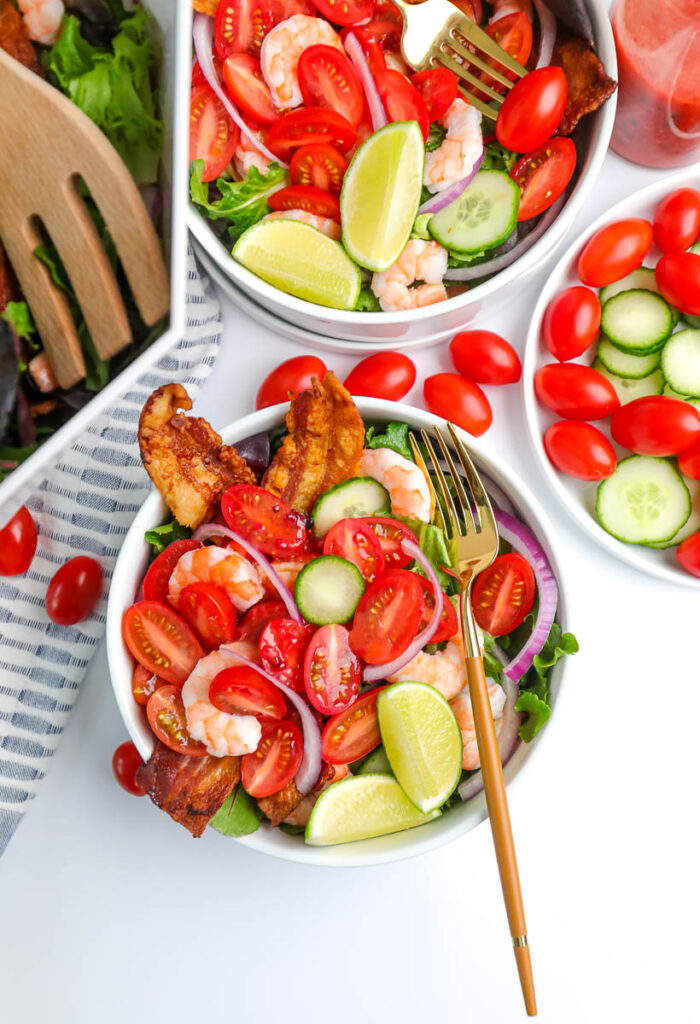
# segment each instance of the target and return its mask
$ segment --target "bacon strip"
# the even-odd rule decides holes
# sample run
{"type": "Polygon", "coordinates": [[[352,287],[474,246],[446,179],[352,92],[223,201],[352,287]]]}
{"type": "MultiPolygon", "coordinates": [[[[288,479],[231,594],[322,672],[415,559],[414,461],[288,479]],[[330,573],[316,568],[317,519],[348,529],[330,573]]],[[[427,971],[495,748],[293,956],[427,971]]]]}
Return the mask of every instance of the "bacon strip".
{"type": "Polygon", "coordinates": [[[565,110],[559,126],[559,134],[570,135],[580,119],[587,114],[596,111],[616,89],[617,83],[606,74],[602,64],[593,50],[583,39],[571,36],[563,36],[556,40],[551,64],[561,66],[567,80],[568,92],[565,110]]]}

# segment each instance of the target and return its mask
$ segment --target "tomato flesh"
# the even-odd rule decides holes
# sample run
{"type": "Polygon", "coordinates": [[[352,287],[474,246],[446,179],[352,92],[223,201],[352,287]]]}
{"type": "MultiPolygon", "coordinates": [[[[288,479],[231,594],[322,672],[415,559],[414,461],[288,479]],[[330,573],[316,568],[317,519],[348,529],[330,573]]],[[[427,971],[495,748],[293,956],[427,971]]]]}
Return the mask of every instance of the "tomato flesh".
{"type": "Polygon", "coordinates": [[[378,72],[386,69],[386,61],[384,56],[384,52],[377,38],[368,30],[368,26],[360,26],[356,25],[351,28],[344,29],[341,33],[341,39],[345,40],[350,31],[358,40],[373,76],[378,72]]]}
{"type": "Polygon", "coordinates": [[[313,632],[313,626],[301,624],[291,619],[281,618],[271,620],[262,631],[259,642],[259,650],[261,662],[264,669],[276,678],[299,693],[303,692],[303,670],[305,654],[313,632]]]}
{"type": "Polygon", "coordinates": [[[545,364],[538,370],[534,380],[535,392],[538,400],[560,416],[568,419],[583,420],[601,419],[611,415],[620,405],[619,399],[610,381],[592,367],[569,363],[545,364]]]}
{"type": "Polygon", "coordinates": [[[685,450],[700,441],[700,412],[688,403],[669,396],[647,396],[630,402],[616,410],[611,421],[611,435],[615,441],[637,454],[662,457],[674,455],[685,450]]]}
{"type": "Polygon", "coordinates": [[[289,401],[291,391],[291,397],[296,397],[299,393],[312,387],[314,378],[321,382],[325,374],[326,367],[322,360],[316,356],[304,355],[286,360],[269,373],[260,386],[256,399],[256,410],[289,401]]]}
{"type": "Polygon", "coordinates": [[[210,685],[209,698],[214,707],[229,714],[240,715],[253,715],[261,721],[284,719],[286,712],[286,702],[280,690],[254,669],[244,665],[228,667],[217,674],[210,685]]]}
{"type": "Polygon", "coordinates": [[[189,155],[190,163],[196,160],[203,160],[202,180],[206,183],[217,178],[226,168],[233,156],[240,134],[239,130],[216,95],[208,85],[201,85],[192,90],[190,101],[190,146],[189,155]]]}
{"type": "Polygon", "coordinates": [[[384,564],[386,570],[403,568],[412,561],[412,556],[406,553],[401,546],[402,540],[408,540],[417,544],[417,537],[409,527],[389,517],[374,516],[363,518],[363,522],[373,531],[379,540],[384,558],[384,564]]]}
{"type": "Polygon", "coordinates": [[[499,142],[507,148],[520,153],[530,153],[542,146],[555,133],[564,112],[567,96],[567,83],[563,70],[556,66],[547,66],[530,72],[515,83],[507,94],[500,108],[496,123],[496,135],[499,142]]]}
{"type": "Polygon", "coordinates": [[[430,123],[427,109],[421,95],[411,81],[399,72],[390,68],[375,73],[375,83],[389,121],[394,122],[416,120],[420,128],[424,139],[427,140],[430,123]]]}
{"type": "Polygon", "coordinates": [[[676,557],[679,563],[686,571],[695,576],[700,577],[700,532],[697,532],[682,542],[676,550],[676,557]]]}
{"type": "Polygon", "coordinates": [[[332,23],[345,26],[350,26],[362,21],[369,19],[373,12],[374,6],[374,0],[314,0],[314,5],[322,16],[332,23]]]}
{"type": "Polygon", "coordinates": [[[290,179],[293,185],[312,186],[330,193],[335,196],[339,196],[348,162],[335,147],[324,143],[319,143],[300,147],[293,155],[290,164],[290,179]]]}
{"type": "Polygon", "coordinates": [[[208,582],[196,582],[185,587],[180,593],[178,603],[178,610],[180,614],[190,626],[197,637],[207,650],[216,650],[221,644],[231,642],[234,638],[236,627],[236,611],[226,592],[220,587],[208,582]]]}
{"type": "Polygon", "coordinates": [[[404,397],[412,388],[416,379],[416,366],[409,357],[399,352],[381,352],[369,356],[359,362],[350,372],[343,383],[353,396],[368,396],[397,401],[404,397]]]}
{"type": "MultiPolygon", "coordinates": [[[[485,32],[520,64],[524,67],[531,53],[533,38],[532,27],[529,19],[523,11],[505,15],[486,27],[485,32]]],[[[486,72],[481,71],[479,76],[484,83],[495,91],[501,93],[507,88],[486,72]]],[[[499,71],[512,81],[516,80],[518,76],[515,72],[509,71],[493,58],[487,57],[487,63],[499,71]]]]}
{"type": "Polygon", "coordinates": [[[267,142],[268,148],[282,160],[289,161],[294,150],[301,146],[316,143],[327,143],[346,153],[353,145],[356,139],[356,132],[352,125],[340,114],[333,110],[321,107],[306,107],[285,113],[274,122],[269,131],[267,142]]]}
{"type": "Polygon", "coordinates": [[[488,430],[493,420],[493,415],[489,401],[479,385],[457,374],[444,372],[436,374],[425,379],[423,389],[426,406],[430,412],[454,423],[474,436],[480,436],[488,430]]]}
{"type": "Polygon", "coordinates": [[[305,545],[307,537],[306,527],[301,518],[288,507],[282,499],[255,485],[242,484],[231,487],[224,494],[221,501],[222,513],[229,527],[240,534],[264,554],[281,558],[301,551],[305,545]]]}
{"type": "Polygon", "coordinates": [[[367,588],[356,609],[350,634],[350,646],[359,657],[372,664],[384,664],[404,653],[415,638],[423,615],[424,604],[423,589],[415,573],[403,569],[385,573],[367,588]]]}
{"type": "Polygon", "coordinates": [[[472,590],[472,605],[476,621],[481,628],[493,636],[503,636],[519,626],[533,607],[536,589],[533,571],[526,559],[515,551],[497,557],[492,564],[477,577],[472,590]]]}
{"type": "Polygon", "coordinates": [[[148,671],[164,679],[167,683],[182,686],[204,653],[196,637],[185,621],[168,605],[153,601],[142,601],[134,604],[125,612],[122,623],[122,631],[124,642],[132,656],[148,671]]]}
{"type": "Polygon", "coordinates": [[[367,755],[381,743],[376,706],[378,695],[387,686],[380,686],[361,695],[349,709],[330,718],[322,730],[322,758],[330,764],[346,764],[351,763],[367,755]]]}
{"type": "Polygon", "coordinates": [[[165,685],[165,681],[137,662],[132,675],[132,692],[135,702],[143,706],[146,706],[150,697],[159,686],[165,685]]]}
{"type": "Polygon", "coordinates": [[[379,44],[386,50],[400,51],[401,38],[403,27],[403,17],[399,9],[389,0],[375,0],[374,7],[371,20],[363,28],[376,39],[379,44]]]}
{"type": "Polygon", "coordinates": [[[343,625],[332,624],[323,626],[316,631],[307,650],[304,663],[304,683],[306,694],[312,706],[324,714],[331,715],[344,711],[352,705],[357,698],[362,677],[362,667],[359,659],[350,647],[348,630],[343,625]]]}
{"type": "Polygon", "coordinates": [[[521,188],[521,196],[517,220],[521,222],[534,218],[550,207],[562,194],[572,178],[576,165],[576,151],[574,143],[568,138],[553,138],[533,152],[524,156],[516,163],[511,172],[511,176],[521,188]]]}
{"type": "Polygon", "coordinates": [[[231,53],[247,53],[254,56],[259,55],[263,39],[273,26],[273,17],[270,5],[264,0],[219,0],[215,18],[214,31],[215,47],[220,58],[224,63],[231,53]]]}
{"type": "Polygon", "coordinates": [[[340,208],[338,199],[330,193],[313,186],[303,185],[292,185],[279,190],[268,197],[268,203],[273,210],[278,211],[300,209],[323,218],[329,218],[340,224],[340,208]]]}
{"type": "Polygon", "coordinates": [[[336,555],[349,561],[357,566],[365,579],[370,582],[384,571],[384,557],[380,541],[372,529],[362,519],[349,518],[338,521],[328,532],[324,540],[323,555],[336,555]]]}
{"type": "Polygon", "coordinates": [[[517,382],[521,376],[522,369],[520,360],[514,349],[505,339],[491,331],[481,330],[459,332],[455,335],[449,346],[450,354],[456,370],[469,380],[480,384],[503,385],[517,382]]]}
{"type": "Polygon", "coordinates": [[[544,448],[551,462],[559,470],[575,478],[592,481],[597,481],[607,478],[615,471],[617,460],[613,447],[603,433],[590,423],[572,420],[561,420],[551,426],[544,435],[544,448]]]}
{"type": "Polygon", "coordinates": [[[180,694],[180,688],[174,685],[164,685],[156,690],[149,700],[146,711],[149,724],[157,739],[175,752],[189,756],[203,756],[207,754],[206,745],[191,738],[188,730],[185,709],[180,694]]]}
{"type": "MultiPolygon", "coordinates": [[[[431,639],[429,643],[440,643],[453,637],[458,631],[458,621],[456,609],[450,597],[443,592],[443,608],[437,630],[431,639]]],[[[422,620],[419,627],[420,632],[429,624],[435,607],[435,602],[433,588],[429,581],[424,577],[416,574],[423,588],[424,594],[424,608],[422,620]]]]}
{"type": "Polygon", "coordinates": [[[684,313],[700,317],[700,254],[685,252],[664,255],[657,265],[655,272],[657,282],[662,295],[674,307],[684,313]]]}
{"type": "Polygon", "coordinates": [[[245,53],[233,53],[227,57],[223,69],[224,82],[229,93],[243,113],[263,124],[270,124],[277,119],[279,113],[274,106],[270,91],[263,77],[260,62],[257,58],[245,53]]]}
{"type": "Polygon", "coordinates": [[[264,627],[274,618],[284,618],[287,614],[287,608],[281,600],[261,601],[247,611],[238,626],[235,637],[236,641],[245,640],[257,644],[264,627]]]}
{"type": "Polygon", "coordinates": [[[690,188],[682,188],[671,193],[662,200],[656,210],[653,223],[655,245],[665,254],[684,251],[693,245],[700,237],[700,192],[690,188]]]}
{"type": "Polygon", "coordinates": [[[345,53],[335,47],[324,45],[314,45],[306,48],[299,58],[297,70],[300,89],[306,106],[328,108],[339,113],[356,129],[362,118],[364,103],[364,94],[354,68],[345,53]]]}
{"type": "Polygon", "coordinates": [[[125,742],[115,749],[112,759],[112,768],[115,779],[124,790],[132,795],[139,796],[145,795],[145,791],[136,778],[137,771],[144,763],[134,744],[130,742],[125,742]]]}
{"type": "Polygon", "coordinates": [[[33,559],[37,544],[37,530],[33,519],[26,506],[22,506],[18,511],[0,530],[0,575],[8,576],[19,575],[27,571],[33,559]]]}
{"type": "Polygon", "coordinates": [[[597,296],[589,289],[582,286],[572,286],[557,294],[548,305],[543,319],[542,330],[544,341],[550,352],[560,361],[576,359],[597,339],[601,318],[601,307],[597,296]]]}
{"type": "Polygon", "coordinates": [[[79,556],[69,560],[59,568],[50,581],[46,595],[46,609],[50,619],[57,624],[65,626],[74,624],[87,618],[95,608],[101,596],[103,578],[101,568],[95,560],[87,556],[79,556]]]}
{"type": "Polygon", "coordinates": [[[158,555],[149,568],[144,578],[143,585],[143,596],[145,600],[164,602],[168,600],[169,580],[176,565],[182,555],[189,551],[194,550],[202,546],[200,541],[190,538],[175,541],[169,545],[158,555]]]}
{"type": "Polygon", "coordinates": [[[303,740],[301,732],[295,724],[288,720],[269,722],[263,725],[261,737],[257,749],[253,752],[243,756],[241,764],[241,777],[244,790],[257,799],[273,795],[285,787],[295,776],[301,764],[303,756],[303,740]]]}
{"type": "Polygon", "coordinates": [[[438,67],[424,70],[412,75],[410,81],[419,93],[424,103],[431,123],[438,120],[444,116],[458,95],[458,83],[456,75],[450,69],[438,67]]]}
{"type": "Polygon", "coordinates": [[[649,221],[638,218],[629,218],[605,226],[595,233],[584,246],[578,261],[578,272],[580,280],[591,287],[602,287],[619,280],[640,267],[652,244],[653,238],[653,229],[649,221]]]}

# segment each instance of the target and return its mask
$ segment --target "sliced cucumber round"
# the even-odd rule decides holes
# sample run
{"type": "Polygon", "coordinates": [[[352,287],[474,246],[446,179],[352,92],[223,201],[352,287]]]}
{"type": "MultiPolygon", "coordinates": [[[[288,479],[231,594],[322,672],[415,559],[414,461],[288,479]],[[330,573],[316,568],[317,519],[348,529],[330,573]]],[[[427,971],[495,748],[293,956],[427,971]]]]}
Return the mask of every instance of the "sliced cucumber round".
{"type": "Polygon", "coordinates": [[[685,523],[680,529],[670,540],[659,542],[655,542],[647,545],[654,548],[663,549],[675,546],[695,533],[700,530],[700,482],[683,477],[690,494],[691,500],[691,512],[689,517],[685,523]]]}
{"type": "Polygon", "coordinates": [[[667,459],[635,455],[621,461],[613,474],[598,485],[596,510],[599,523],[609,534],[626,543],[648,544],[670,540],[686,522],[691,512],[691,501],[688,488],[674,465],[667,459]]]}
{"type": "Polygon", "coordinates": [[[485,170],[477,173],[473,180],[457,199],[431,218],[428,225],[429,233],[444,247],[457,253],[472,254],[491,249],[499,245],[509,236],[516,226],[520,197],[520,188],[507,173],[495,170],[485,170]]]}
{"type": "Polygon", "coordinates": [[[606,337],[602,336],[597,346],[596,357],[610,373],[622,378],[633,379],[640,379],[646,377],[659,367],[661,359],[660,351],[643,356],[634,355],[620,350],[609,341],[606,337]]]}
{"type": "Polygon", "coordinates": [[[670,337],[664,347],[661,357],[661,367],[667,383],[676,391],[685,396],[700,398],[700,330],[690,328],[680,331],[670,337]]]}
{"type": "Polygon", "coordinates": [[[323,538],[333,525],[345,518],[355,518],[368,516],[389,514],[391,509],[389,491],[372,477],[354,477],[331,488],[319,497],[313,509],[314,531],[319,538],[323,538]]]}
{"type": "Polygon", "coordinates": [[[610,381],[614,388],[622,406],[638,398],[661,394],[664,386],[664,378],[660,368],[641,378],[625,378],[610,372],[600,359],[596,359],[593,364],[593,368],[599,372],[610,381]]]}
{"type": "Polygon", "coordinates": [[[623,351],[639,355],[645,355],[661,348],[673,330],[673,319],[670,306],[662,297],[646,290],[636,289],[621,292],[609,299],[603,306],[601,318],[601,329],[612,343],[623,351]]]}
{"type": "Polygon", "coordinates": [[[600,289],[599,300],[602,306],[611,298],[624,291],[635,290],[647,290],[660,295],[660,290],[656,280],[654,268],[640,267],[624,277],[600,289]]]}
{"type": "Polygon", "coordinates": [[[384,747],[381,745],[363,759],[357,769],[353,768],[353,774],[358,775],[373,773],[378,773],[393,774],[389,760],[385,751],[384,747]]]}
{"type": "Polygon", "coordinates": [[[345,623],[351,619],[365,589],[365,582],[358,568],[351,562],[336,555],[327,555],[312,560],[300,571],[295,584],[295,599],[300,611],[307,621],[317,625],[336,623],[345,623]]]}
{"type": "Polygon", "coordinates": [[[667,383],[662,393],[671,397],[674,397],[687,402],[699,411],[700,411],[700,399],[696,398],[691,398],[679,393],[672,388],[667,383]]]}

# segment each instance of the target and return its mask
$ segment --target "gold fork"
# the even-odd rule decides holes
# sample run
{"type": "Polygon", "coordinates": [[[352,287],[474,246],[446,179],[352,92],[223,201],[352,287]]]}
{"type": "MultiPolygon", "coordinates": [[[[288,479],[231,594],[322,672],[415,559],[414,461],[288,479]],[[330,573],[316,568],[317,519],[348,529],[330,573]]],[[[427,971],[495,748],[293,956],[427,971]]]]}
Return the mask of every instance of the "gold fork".
{"type": "Polygon", "coordinates": [[[504,97],[457,60],[457,56],[475,68],[488,73],[491,79],[510,89],[515,82],[483,58],[484,54],[518,77],[525,76],[526,70],[483,30],[467,17],[449,0],[427,0],[421,3],[410,4],[403,0],[391,0],[403,12],[404,24],[401,46],[404,59],[416,71],[442,64],[454,72],[460,80],[488,96],[494,105],[489,104],[460,84],[460,89],[470,103],[495,122],[504,97]]]}
{"type": "Polygon", "coordinates": [[[437,479],[445,510],[436,496],[431,477],[414,435],[410,435],[411,450],[428,481],[435,507],[434,520],[445,532],[455,554],[461,589],[460,603],[462,632],[466,653],[465,660],[486,799],[498,867],[521,987],[528,1016],[535,1016],[537,1012],[533,977],[517,863],[512,834],[501,761],[485,676],[481,648],[471,605],[471,588],[476,577],[493,562],[498,550],[498,532],[490,502],[470,457],[452,424],[448,422],[447,429],[464,475],[460,475],[442,432],[436,427],[434,433],[449,472],[454,490],[453,496],[428,433],[423,428],[420,435],[429,457],[433,475],[437,479]]]}

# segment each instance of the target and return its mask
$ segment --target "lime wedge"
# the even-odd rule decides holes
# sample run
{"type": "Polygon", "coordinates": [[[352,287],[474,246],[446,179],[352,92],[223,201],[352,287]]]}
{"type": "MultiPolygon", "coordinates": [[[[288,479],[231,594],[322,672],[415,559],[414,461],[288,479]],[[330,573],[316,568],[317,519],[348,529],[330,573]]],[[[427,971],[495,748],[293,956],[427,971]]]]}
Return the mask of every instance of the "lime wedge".
{"type": "Polygon", "coordinates": [[[261,221],[245,231],[234,246],[233,256],[248,269],[264,280],[285,292],[320,305],[341,309],[354,309],[361,287],[360,272],[339,243],[309,225],[299,221],[281,218],[261,221]]]}
{"type": "Polygon", "coordinates": [[[359,776],[350,776],[332,785],[321,794],[312,811],[306,829],[306,843],[320,847],[385,835],[417,826],[440,816],[439,809],[427,815],[420,812],[408,799],[394,778],[386,774],[367,774],[359,776]]]}
{"type": "Polygon", "coordinates": [[[382,691],[377,702],[378,720],[385,750],[395,776],[409,799],[425,814],[441,806],[456,788],[461,774],[463,753],[460,730],[451,707],[437,689],[423,682],[409,682],[397,684],[382,691]]]}
{"type": "Polygon", "coordinates": [[[395,262],[408,240],[420,201],[424,159],[424,143],[417,121],[392,123],[372,134],[357,151],[346,173],[340,199],[343,242],[350,256],[363,267],[375,271],[384,271],[395,262]]]}

